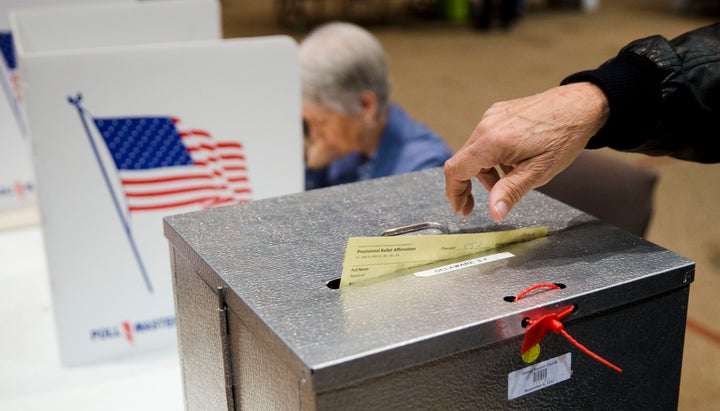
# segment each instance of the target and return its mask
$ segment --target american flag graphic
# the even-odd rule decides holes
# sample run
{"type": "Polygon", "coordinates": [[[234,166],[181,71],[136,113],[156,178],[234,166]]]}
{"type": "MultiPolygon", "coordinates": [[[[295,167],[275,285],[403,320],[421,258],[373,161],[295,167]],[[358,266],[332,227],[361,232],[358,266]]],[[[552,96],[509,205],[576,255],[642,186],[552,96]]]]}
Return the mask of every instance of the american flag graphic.
{"type": "Polygon", "coordinates": [[[179,119],[171,117],[126,117],[122,118],[92,118],[110,153],[123,188],[129,212],[164,210],[189,206],[205,209],[221,205],[251,201],[252,192],[249,184],[243,145],[236,141],[217,141],[206,131],[194,129],[178,130],[179,119]]]}
{"type": "Polygon", "coordinates": [[[27,130],[20,105],[21,106],[23,99],[20,78],[17,72],[17,62],[12,32],[6,31],[0,31],[0,56],[3,56],[0,60],[3,70],[0,70],[0,84],[16,119],[16,121],[22,135],[26,136],[27,130]]]}
{"type": "Polygon", "coordinates": [[[16,70],[16,61],[14,49],[13,38],[12,33],[8,31],[0,31],[0,51],[2,54],[4,63],[8,70],[16,70]]]}
{"type": "Polygon", "coordinates": [[[149,211],[164,211],[185,207],[191,207],[185,211],[215,207],[220,205],[250,201],[252,193],[250,188],[243,145],[237,141],[216,141],[208,131],[193,129],[182,130],[178,128],[179,119],[169,116],[148,116],[101,118],[92,115],[82,107],[83,95],[67,96],[68,103],[76,107],[83,127],[107,188],[110,192],[115,210],[122,224],[129,244],[148,290],[151,294],[154,289],[141,255],[133,230],[131,214],[149,211]],[[112,161],[102,154],[100,138],[104,144],[112,161]],[[117,184],[113,184],[113,175],[117,176],[117,184]],[[115,187],[124,191],[118,194],[115,187]]]}

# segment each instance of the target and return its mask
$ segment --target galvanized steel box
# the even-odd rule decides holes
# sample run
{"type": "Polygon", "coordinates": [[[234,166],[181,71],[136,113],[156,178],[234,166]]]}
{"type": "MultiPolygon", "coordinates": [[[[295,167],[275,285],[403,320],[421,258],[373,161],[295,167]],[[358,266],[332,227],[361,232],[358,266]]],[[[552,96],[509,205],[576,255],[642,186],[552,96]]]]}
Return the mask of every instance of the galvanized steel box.
{"type": "Polygon", "coordinates": [[[179,345],[187,409],[335,410],[506,409],[673,409],[677,406],[689,288],[694,276],[694,262],[534,191],[530,193],[501,225],[493,222],[483,208],[488,194],[481,188],[474,192],[480,206],[465,220],[452,213],[444,195],[444,178],[439,168],[165,218],[164,229],[171,248],[179,345]],[[425,278],[408,275],[369,285],[333,289],[327,285],[340,276],[347,238],[378,235],[386,229],[427,221],[439,222],[453,233],[495,231],[543,225],[550,229],[547,237],[503,247],[496,252],[511,252],[513,257],[425,278]],[[576,309],[562,320],[566,332],[590,350],[623,369],[621,374],[588,356],[560,334],[551,333],[541,340],[539,359],[529,365],[519,356],[528,321],[573,305],[576,309]],[[538,290],[513,303],[516,294],[537,283],[562,284],[562,289],[538,290]]]}

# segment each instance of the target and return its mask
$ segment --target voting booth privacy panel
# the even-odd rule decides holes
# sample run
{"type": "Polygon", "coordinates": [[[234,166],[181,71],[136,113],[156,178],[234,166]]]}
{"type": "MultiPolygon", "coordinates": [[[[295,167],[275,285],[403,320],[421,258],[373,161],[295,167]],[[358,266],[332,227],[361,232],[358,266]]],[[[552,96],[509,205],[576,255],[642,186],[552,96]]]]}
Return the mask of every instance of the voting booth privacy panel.
{"type": "Polygon", "coordinates": [[[8,17],[9,9],[17,5],[10,1],[4,1],[0,5],[0,140],[4,148],[0,152],[0,212],[33,205],[35,201],[34,179],[30,155],[30,149],[26,135],[25,119],[22,110],[22,99],[19,75],[17,73],[17,59],[8,17]]]}
{"type": "Polygon", "coordinates": [[[21,81],[17,67],[17,55],[13,42],[13,36],[8,17],[10,10],[22,7],[56,5],[62,3],[86,3],[131,2],[136,0],[3,0],[0,4],[0,94],[0,140],[3,148],[0,152],[0,212],[5,211],[31,207],[35,206],[37,202],[34,173],[32,164],[27,122],[23,110],[23,100],[21,81]]]}
{"type": "Polygon", "coordinates": [[[2,150],[0,150],[0,212],[36,205],[36,200],[34,175],[31,161],[30,146],[25,130],[24,116],[22,114],[19,96],[15,92],[19,83],[19,78],[15,72],[15,61],[8,58],[12,52],[12,42],[10,32],[0,32],[0,46],[3,50],[3,55],[0,62],[0,80],[3,94],[0,98],[0,138],[2,142],[2,150]]]}
{"type": "MultiPolygon", "coordinates": [[[[20,81],[17,71],[17,58],[13,41],[13,37],[8,25],[0,26],[0,93],[0,141],[2,145],[0,152],[0,212],[34,205],[36,201],[34,177],[31,161],[30,147],[27,132],[26,122],[22,109],[22,101],[20,81]]],[[[4,14],[8,10],[0,10],[4,14]]]]}
{"type": "Polygon", "coordinates": [[[13,30],[18,33],[18,48],[32,140],[43,230],[61,358],[64,364],[77,364],[169,346],[177,342],[168,247],[162,232],[162,216],[204,209],[302,191],[303,176],[297,43],[285,36],[220,40],[218,5],[213,1],[165,1],[123,5],[19,10],[13,14],[13,30]]]}
{"type": "MultiPolygon", "coordinates": [[[[317,190],[228,207],[171,216],[164,220],[164,231],[171,247],[185,402],[187,409],[415,410],[420,409],[476,410],[481,409],[672,409],[677,406],[689,288],[694,276],[695,263],[533,190],[503,223],[497,224],[480,208],[465,220],[452,213],[444,195],[444,179],[441,168],[317,190]],[[428,229],[405,235],[449,234],[500,231],[540,226],[549,228],[547,236],[494,249],[468,260],[436,268],[435,275],[418,275],[411,269],[383,281],[333,288],[343,269],[344,249],[350,237],[375,237],[386,230],[426,222],[428,229]],[[548,319],[576,341],[551,331],[533,335],[530,329],[548,319]],[[522,359],[520,351],[527,338],[539,339],[533,358],[522,359]]],[[[487,202],[487,193],[478,185],[474,195],[479,205],[487,202]]],[[[416,243],[409,237],[403,237],[409,248],[416,243]]]]}

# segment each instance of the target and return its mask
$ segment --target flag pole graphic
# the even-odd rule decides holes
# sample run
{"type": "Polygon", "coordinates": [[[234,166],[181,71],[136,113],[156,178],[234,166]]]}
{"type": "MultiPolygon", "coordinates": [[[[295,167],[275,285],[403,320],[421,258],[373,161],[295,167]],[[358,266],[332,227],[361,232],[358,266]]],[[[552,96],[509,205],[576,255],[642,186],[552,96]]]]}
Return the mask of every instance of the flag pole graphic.
{"type": "Polygon", "coordinates": [[[144,280],[149,292],[153,293],[153,287],[150,280],[131,231],[130,225],[117,199],[116,194],[111,183],[104,165],[85,117],[85,112],[81,105],[82,95],[78,93],[76,97],[68,97],[68,102],[75,106],[78,111],[82,123],[92,148],[101,170],[106,185],[111,194],[116,211],[122,222],[128,240],[144,280]]]}

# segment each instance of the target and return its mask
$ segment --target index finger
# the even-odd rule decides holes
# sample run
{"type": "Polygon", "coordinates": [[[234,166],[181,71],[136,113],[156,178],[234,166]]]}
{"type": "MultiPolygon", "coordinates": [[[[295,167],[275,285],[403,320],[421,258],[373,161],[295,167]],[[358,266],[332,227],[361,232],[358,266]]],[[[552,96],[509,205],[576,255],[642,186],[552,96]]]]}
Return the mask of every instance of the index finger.
{"type": "Polygon", "coordinates": [[[472,196],[472,184],[470,180],[465,180],[463,181],[448,179],[446,173],[446,187],[445,194],[449,201],[453,212],[461,212],[462,216],[467,216],[472,210],[474,206],[474,200],[472,196]]]}
{"type": "Polygon", "coordinates": [[[464,216],[468,216],[474,207],[474,199],[472,195],[472,178],[480,172],[483,168],[477,168],[477,163],[471,158],[463,159],[467,150],[462,149],[446,162],[444,166],[444,171],[446,183],[445,194],[449,201],[453,212],[459,212],[464,216]]]}

